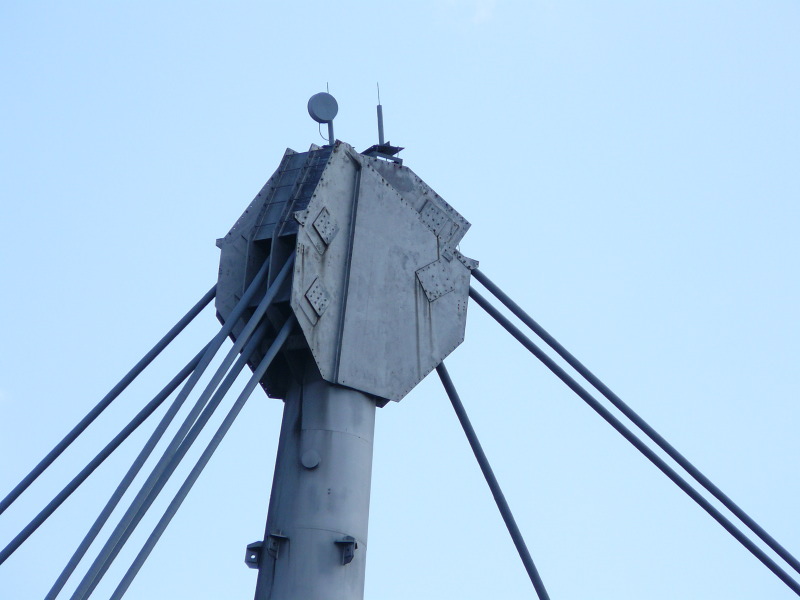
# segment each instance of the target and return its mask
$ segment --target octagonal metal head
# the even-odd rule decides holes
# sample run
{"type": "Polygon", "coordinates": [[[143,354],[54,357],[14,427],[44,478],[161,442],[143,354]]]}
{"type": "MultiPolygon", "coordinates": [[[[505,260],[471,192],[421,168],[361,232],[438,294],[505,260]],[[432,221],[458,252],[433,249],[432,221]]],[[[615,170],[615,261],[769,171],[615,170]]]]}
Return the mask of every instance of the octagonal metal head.
{"type": "MultiPolygon", "coordinates": [[[[230,282],[239,291],[260,263],[268,259],[277,265],[294,246],[296,257],[289,303],[298,320],[306,343],[324,379],[389,400],[400,400],[464,340],[470,273],[478,264],[460,254],[455,248],[471,225],[407,167],[357,153],[351,146],[338,141],[334,147],[314,148],[308,153],[287,153],[280,168],[221,244],[222,252],[217,304],[220,317],[225,319],[221,304],[232,305],[230,282]]],[[[280,395],[279,374],[274,370],[264,383],[272,395],[280,395]]]]}

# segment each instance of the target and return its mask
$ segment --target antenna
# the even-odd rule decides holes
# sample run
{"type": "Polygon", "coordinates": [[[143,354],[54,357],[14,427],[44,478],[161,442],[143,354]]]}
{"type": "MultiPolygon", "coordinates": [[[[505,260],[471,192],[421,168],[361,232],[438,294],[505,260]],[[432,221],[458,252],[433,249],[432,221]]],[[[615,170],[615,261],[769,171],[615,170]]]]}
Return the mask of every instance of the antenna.
{"type": "Polygon", "coordinates": [[[383,116],[383,112],[380,95],[380,84],[376,82],[378,100],[377,109],[378,133],[379,143],[370,147],[362,153],[363,155],[380,158],[401,165],[403,161],[396,155],[404,148],[397,146],[392,146],[390,142],[385,141],[383,116]]]}
{"type": "Polygon", "coordinates": [[[383,112],[380,97],[380,92],[379,83],[376,83],[377,89],[378,98],[377,111],[378,129],[379,141],[379,145],[383,146],[385,144],[384,137],[383,112]]]}
{"type": "Polygon", "coordinates": [[[307,106],[308,112],[312,119],[321,124],[325,122],[328,126],[328,141],[329,145],[333,145],[335,140],[333,126],[333,120],[338,112],[338,104],[335,98],[330,94],[326,92],[321,92],[312,96],[309,100],[307,106]]]}

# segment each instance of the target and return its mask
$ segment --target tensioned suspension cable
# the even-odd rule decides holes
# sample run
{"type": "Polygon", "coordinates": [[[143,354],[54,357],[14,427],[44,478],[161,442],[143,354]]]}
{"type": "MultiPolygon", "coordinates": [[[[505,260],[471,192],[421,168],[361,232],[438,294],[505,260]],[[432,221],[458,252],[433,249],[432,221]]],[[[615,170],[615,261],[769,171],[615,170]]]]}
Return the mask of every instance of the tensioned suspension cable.
{"type": "MultiPolygon", "coordinates": [[[[140,452],[91,527],[75,551],[46,596],[44,600],[55,600],[89,548],[137,475],[181,407],[185,398],[179,395],[170,405],[140,452]]],[[[201,355],[209,350],[210,343],[201,351],[201,355]]]]}
{"type": "Polygon", "coordinates": [[[47,467],[55,461],[58,457],[119,395],[204,308],[216,295],[216,284],[186,314],[107,394],[36,466],[0,503],[0,515],[35,481],[47,467]]]}
{"type": "MultiPolygon", "coordinates": [[[[210,395],[210,391],[198,399],[159,461],[128,509],[84,577],[82,582],[91,580],[100,569],[100,565],[121,533],[134,511],[136,506],[166,464],[202,409],[210,395]]],[[[200,363],[186,382],[175,400],[176,405],[181,406],[197,384],[217,352],[232,330],[234,325],[249,305],[267,275],[268,267],[265,263],[261,268],[223,326],[213,338],[200,363]]],[[[221,376],[213,379],[209,386],[218,384],[221,376]]],[[[79,584],[76,594],[84,592],[79,584]]],[[[104,508],[102,515],[111,512],[104,508]]],[[[109,505],[114,501],[113,495],[109,505]]]]}
{"type": "Polygon", "coordinates": [[[92,576],[84,578],[72,598],[88,598],[95,589],[135,530],[166,484],[225,396],[246,365],[255,349],[263,340],[265,328],[261,327],[246,346],[239,359],[231,369],[188,433],[171,456],[168,463],[135,506],[135,510],[129,510],[130,515],[126,513],[125,527],[116,529],[112,538],[113,543],[105,545],[102,562],[95,561],[92,567],[92,576]]]}
{"type": "MultiPolygon", "coordinates": [[[[180,454],[181,458],[189,448],[182,443],[194,431],[193,426],[200,418],[203,410],[207,403],[219,402],[222,396],[214,396],[214,391],[223,379],[231,364],[247,341],[247,347],[242,354],[249,356],[255,345],[248,342],[248,338],[251,334],[284,282],[291,268],[294,257],[294,252],[288,259],[243,331],[239,335],[236,341],[168,447],[106,543],[94,561],[71,598],[73,600],[83,600],[90,595],[117,555],[157,495],[176,466],[170,468],[173,458],[180,454]]],[[[255,291],[259,288],[268,268],[266,261],[237,307],[248,306],[255,291]]],[[[218,336],[226,337],[242,312],[229,317],[218,336]]],[[[230,387],[236,376],[222,384],[230,387]]],[[[236,365],[237,373],[244,365],[246,360],[236,365]]],[[[192,381],[191,377],[187,385],[192,381]]]]}
{"type": "Polygon", "coordinates": [[[791,589],[800,597],[800,585],[768,555],[751,540],[639,438],[534,343],[474,289],[470,287],[469,295],[488,313],[515,338],[616,430],[624,437],[679,487],[791,589]]]}
{"type": "Polygon", "coordinates": [[[800,562],[729,497],[654,429],[650,425],[575,357],[484,274],[478,269],[474,269],[471,274],[496,297],[515,315],[594,387],[697,481],[727,508],[796,571],[800,574],[800,562]]]}
{"type": "MultiPolygon", "coordinates": [[[[170,424],[224,342],[237,322],[249,305],[268,273],[268,267],[265,263],[256,275],[242,297],[232,310],[227,321],[207,345],[201,360],[138,455],[77,548],[47,595],[45,600],[54,600],[62,589],[106,523],[170,424]]],[[[176,435],[177,442],[173,441],[177,445],[186,433],[202,407],[196,405],[176,435]]]]}
{"type": "Polygon", "coordinates": [[[237,417],[248,399],[288,337],[296,321],[292,314],[286,322],[228,413],[212,439],[172,501],[111,597],[110,600],[119,600],[125,593],[171,521],[212,456],[237,417]]]}
{"type": "Polygon", "coordinates": [[[94,471],[117,448],[160,406],[189,375],[199,362],[204,351],[200,351],[128,424],[114,438],[77,474],[53,499],[0,553],[0,565],[53,513],[94,471]]]}
{"type": "Polygon", "coordinates": [[[549,600],[549,596],[546,590],[508,504],[473,428],[451,379],[443,362],[436,369],[451,402],[489,487],[515,546],[540,600],[549,600]]]}

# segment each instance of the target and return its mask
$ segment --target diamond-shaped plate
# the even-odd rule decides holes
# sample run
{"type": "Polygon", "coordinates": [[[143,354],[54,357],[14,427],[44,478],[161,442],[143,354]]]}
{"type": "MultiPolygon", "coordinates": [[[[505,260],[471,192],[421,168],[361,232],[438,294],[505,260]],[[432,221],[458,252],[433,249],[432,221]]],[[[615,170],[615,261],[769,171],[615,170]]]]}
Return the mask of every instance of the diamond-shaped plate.
{"type": "Polygon", "coordinates": [[[330,296],[317,277],[305,293],[306,298],[318,316],[321,317],[330,303],[330,296]]]}
{"type": "Polygon", "coordinates": [[[420,220],[424,223],[438,236],[443,233],[449,234],[453,221],[441,209],[429,200],[425,205],[420,213],[420,220]]]}
{"type": "Polygon", "coordinates": [[[440,259],[416,271],[416,275],[422,287],[429,302],[432,302],[448,293],[454,291],[455,285],[450,276],[450,270],[445,262],[440,259]]]}
{"type": "Polygon", "coordinates": [[[333,218],[327,208],[323,207],[313,224],[314,228],[315,229],[326,246],[330,245],[338,231],[338,226],[333,218]]]}

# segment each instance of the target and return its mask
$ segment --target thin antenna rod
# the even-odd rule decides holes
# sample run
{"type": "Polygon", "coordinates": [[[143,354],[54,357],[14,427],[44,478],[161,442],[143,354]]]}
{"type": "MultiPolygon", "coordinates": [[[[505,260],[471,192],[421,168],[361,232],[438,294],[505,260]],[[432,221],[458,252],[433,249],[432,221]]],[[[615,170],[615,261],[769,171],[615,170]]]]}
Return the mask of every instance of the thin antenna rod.
{"type": "Polygon", "coordinates": [[[379,85],[380,84],[376,83],[377,87],[378,97],[377,113],[378,127],[379,143],[382,147],[385,143],[384,132],[383,113],[380,97],[380,90],[379,85]]]}

